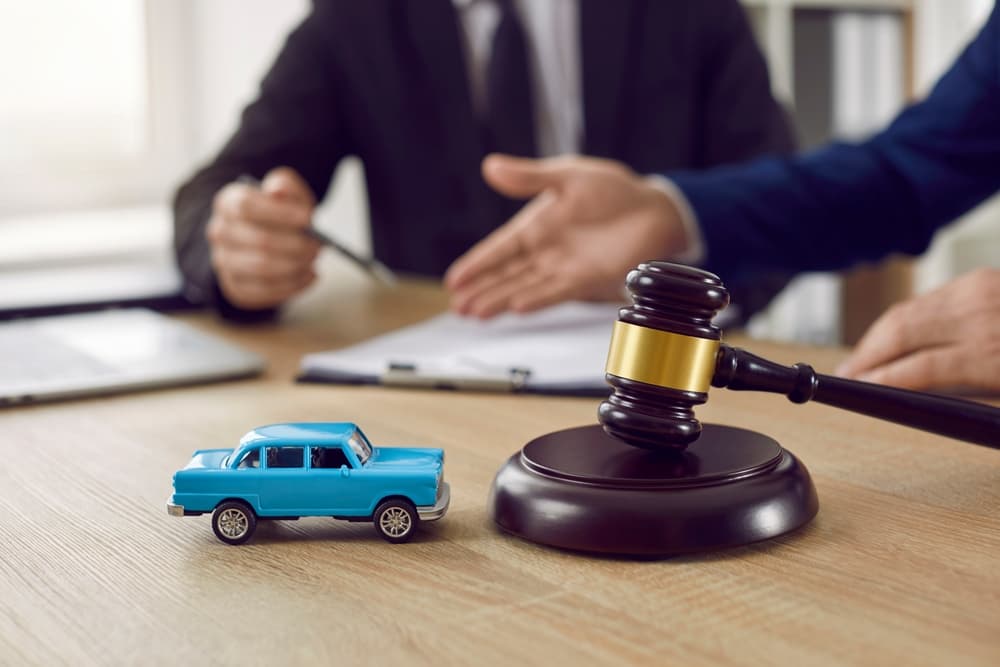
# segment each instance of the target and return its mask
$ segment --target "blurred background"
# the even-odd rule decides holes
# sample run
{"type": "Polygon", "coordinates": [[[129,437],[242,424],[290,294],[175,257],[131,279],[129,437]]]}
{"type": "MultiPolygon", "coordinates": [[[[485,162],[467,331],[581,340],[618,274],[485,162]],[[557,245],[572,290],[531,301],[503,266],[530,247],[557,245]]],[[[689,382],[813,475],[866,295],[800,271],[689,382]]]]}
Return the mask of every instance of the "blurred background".
{"type": "MultiPolygon", "coordinates": [[[[135,281],[134,267],[143,266],[142,279],[165,289],[178,280],[172,264],[169,200],[180,179],[220,148],[289,30],[308,12],[308,0],[103,0],[97,4],[67,0],[1,1],[3,20],[0,27],[0,221],[0,306],[31,297],[39,289],[72,290],[79,281],[66,279],[96,269],[109,282],[135,281]]],[[[994,4],[989,0],[743,0],[771,68],[773,87],[794,116],[801,147],[813,146],[833,138],[859,139],[891,118],[906,101],[921,96],[983,22],[994,4]]],[[[749,327],[755,336],[823,343],[851,343],[884,306],[915,291],[925,291],[977,265],[1000,265],[1000,209],[994,200],[939,236],[932,251],[918,262],[902,259],[846,275],[810,275],[799,279],[749,327]]],[[[355,249],[369,250],[364,182],[360,163],[349,160],[337,171],[333,193],[322,208],[316,223],[355,249]]]]}

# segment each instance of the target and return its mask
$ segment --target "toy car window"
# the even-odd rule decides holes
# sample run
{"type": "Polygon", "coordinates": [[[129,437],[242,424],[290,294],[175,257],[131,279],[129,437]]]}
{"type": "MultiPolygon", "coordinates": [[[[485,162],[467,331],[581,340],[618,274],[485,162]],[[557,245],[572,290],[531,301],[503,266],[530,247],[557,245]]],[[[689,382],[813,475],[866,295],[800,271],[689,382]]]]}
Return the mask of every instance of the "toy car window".
{"type": "Polygon", "coordinates": [[[254,448],[245,453],[243,457],[240,461],[237,467],[238,469],[253,468],[259,468],[259,448],[254,448]]]}
{"type": "Polygon", "coordinates": [[[344,466],[352,467],[344,451],[339,447],[321,447],[315,446],[311,448],[311,467],[315,469],[338,469],[344,466]]]}
{"type": "Polygon", "coordinates": [[[348,439],[348,443],[351,447],[358,459],[360,464],[363,465],[366,463],[372,452],[370,445],[363,435],[359,431],[355,430],[348,439]]]}
{"type": "Polygon", "coordinates": [[[268,468],[304,468],[304,447],[298,446],[281,446],[277,447],[265,447],[268,468]]]}

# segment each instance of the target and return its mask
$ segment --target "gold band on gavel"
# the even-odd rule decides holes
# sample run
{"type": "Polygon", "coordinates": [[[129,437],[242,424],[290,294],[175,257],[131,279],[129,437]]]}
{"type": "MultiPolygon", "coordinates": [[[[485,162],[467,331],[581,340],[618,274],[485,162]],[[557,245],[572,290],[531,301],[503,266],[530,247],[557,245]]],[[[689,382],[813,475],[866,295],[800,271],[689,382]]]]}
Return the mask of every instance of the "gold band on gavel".
{"type": "Polygon", "coordinates": [[[705,393],[709,390],[711,379],[714,373],[720,341],[673,333],[617,321],[613,331],[606,369],[607,373],[623,378],[658,386],[680,390],[705,393]]]}

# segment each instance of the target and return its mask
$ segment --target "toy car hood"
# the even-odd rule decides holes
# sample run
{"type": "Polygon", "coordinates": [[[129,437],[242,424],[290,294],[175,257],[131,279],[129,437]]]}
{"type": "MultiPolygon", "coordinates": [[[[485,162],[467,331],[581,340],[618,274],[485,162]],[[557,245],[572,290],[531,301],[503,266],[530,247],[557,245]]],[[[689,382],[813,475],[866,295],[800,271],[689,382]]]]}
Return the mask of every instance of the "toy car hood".
{"type": "Polygon", "coordinates": [[[225,457],[232,453],[234,449],[208,449],[204,450],[198,450],[194,452],[190,460],[184,468],[186,470],[190,469],[213,468],[220,468],[225,457]]]}
{"type": "Polygon", "coordinates": [[[438,469],[442,467],[443,461],[443,450],[432,448],[383,447],[374,448],[371,458],[365,465],[370,468],[396,468],[405,467],[438,469]]]}

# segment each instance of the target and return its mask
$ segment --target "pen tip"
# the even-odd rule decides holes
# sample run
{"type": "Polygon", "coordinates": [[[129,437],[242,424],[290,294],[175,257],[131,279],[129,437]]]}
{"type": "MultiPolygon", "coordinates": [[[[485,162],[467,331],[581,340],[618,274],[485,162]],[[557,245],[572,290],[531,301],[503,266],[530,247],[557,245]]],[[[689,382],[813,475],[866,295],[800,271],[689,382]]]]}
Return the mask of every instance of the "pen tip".
{"type": "Polygon", "coordinates": [[[397,280],[393,272],[386,266],[377,260],[373,260],[371,266],[373,274],[384,284],[387,286],[392,287],[396,286],[397,280]]]}

